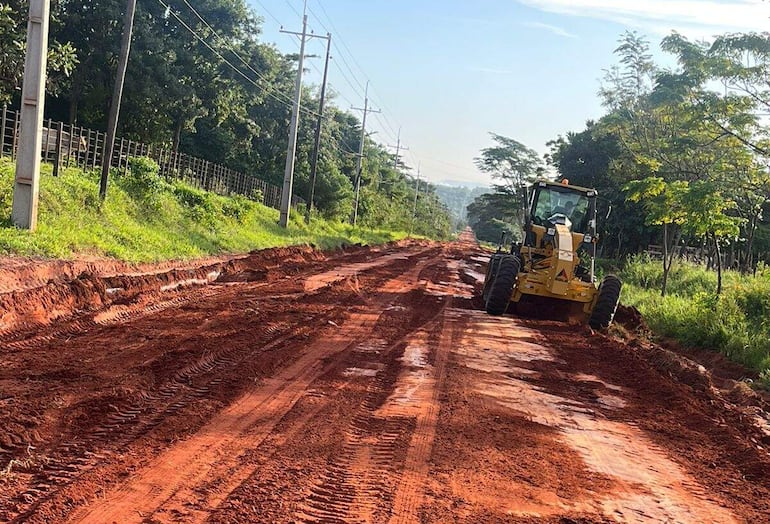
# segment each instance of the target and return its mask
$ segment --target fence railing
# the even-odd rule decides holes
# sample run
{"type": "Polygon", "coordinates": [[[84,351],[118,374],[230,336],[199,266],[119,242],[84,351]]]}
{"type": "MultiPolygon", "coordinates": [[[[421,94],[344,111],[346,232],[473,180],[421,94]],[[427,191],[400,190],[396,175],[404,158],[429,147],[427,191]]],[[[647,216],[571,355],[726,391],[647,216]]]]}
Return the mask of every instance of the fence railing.
{"type": "MultiPolygon", "coordinates": [[[[218,164],[166,148],[118,138],[109,164],[113,167],[126,172],[129,157],[144,156],[154,159],[160,167],[160,175],[167,180],[182,180],[198,188],[228,196],[237,194],[253,198],[259,191],[263,205],[280,209],[281,188],[265,181],[218,164]]],[[[105,151],[106,133],[47,119],[44,123],[41,152],[42,160],[54,164],[54,177],[62,167],[79,167],[85,170],[100,168],[105,151]]],[[[20,122],[19,112],[8,109],[4,106],[0,115],[0,156],[17,157],[20,122]]],[[[292,206],[304,204],[305,200],[293,195],[292,206]]]]}

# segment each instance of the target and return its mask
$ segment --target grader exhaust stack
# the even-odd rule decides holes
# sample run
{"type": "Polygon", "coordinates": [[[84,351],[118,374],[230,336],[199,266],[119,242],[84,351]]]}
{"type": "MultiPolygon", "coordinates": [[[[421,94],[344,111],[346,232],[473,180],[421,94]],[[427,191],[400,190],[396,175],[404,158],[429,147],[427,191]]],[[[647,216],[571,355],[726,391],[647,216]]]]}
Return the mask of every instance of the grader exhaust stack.
{"type": "Polygon", "coordinates": [[[493,315],[500,315],[506,312],[511,304],[517,304],[525,300],[564,301],[579,305],[581,312],[594,329],[605,329],[611,324],[618,304],[622,284],[617,277],[608,274],[597,289],[595,276],[596,238],[596,204],[597,194],[595,190],[572,185],[539,180],[531,187],[529,207],[525,223],[523,242],[512,246],[510,253],[497,252],[491,256],[482,293],[486,311],[493,315]]]}

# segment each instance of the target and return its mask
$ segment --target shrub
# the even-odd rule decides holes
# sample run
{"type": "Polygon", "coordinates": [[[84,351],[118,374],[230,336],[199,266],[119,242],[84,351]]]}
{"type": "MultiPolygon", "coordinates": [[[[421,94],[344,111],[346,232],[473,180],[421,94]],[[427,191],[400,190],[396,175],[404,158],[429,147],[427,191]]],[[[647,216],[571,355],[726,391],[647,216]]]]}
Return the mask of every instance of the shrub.
{"type": "Polygon", "coordinates": [[[181,181],[175,181],[172,185],[174,195],[182,206],[185,208],[191,218],[195,221],[201,224],[209,227],[213,226],[218,211],[215,201],[215,196],[211,193],[192,187],[181,181]]]}
{"type": "Polygon", "coordinates": [[[264,201],[264,195],[261,189],[255,188],[254,188],[248,197],[250,200],[261,203],[264,201]]]}
{"type": "Polygon", "coordinates": [[[254,209],[254,202],[245,197],[240,195],[237,195],[231,198],[223,200],[222,205],[222,210],[223,214],[241,221],[254,209]]]}
{"type": "Polygon", "coordinates": [[[128,160],[128,168],[125,174],[116,178],[123,188],[130,194],[140,199],[147,200],[152,200],[161,191],[164,186],[164,182],[159,173],[159,166],[153,159],[146,157],[130,157],[128,160]]]}

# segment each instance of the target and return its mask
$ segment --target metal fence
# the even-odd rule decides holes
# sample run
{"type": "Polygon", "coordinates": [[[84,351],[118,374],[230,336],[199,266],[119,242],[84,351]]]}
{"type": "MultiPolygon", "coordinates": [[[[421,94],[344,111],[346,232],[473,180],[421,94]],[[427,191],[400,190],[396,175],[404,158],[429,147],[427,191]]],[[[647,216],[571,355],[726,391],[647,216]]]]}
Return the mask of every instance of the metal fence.
{"type": "MultiPolygon", "coordinates": [[[[228,196],[243,195],[253,199],[260,193],[263,205],[280,209],[281,188],[254,177],[211,162],[166,148],[141,143],[135,141],[117,138],[115,144],[110,166],[126,172],[129,157],[145,156],[154,159],[160,167],[160,173],[167,181],[182,180],[198,188],[228,196]]],[[[44,121],[41,152],[42,160],[53,164],[55,177],[61,168],[77,166],[84,170],[100,168],[104,154],[106,133],[50,120],[44,121]]],[[[20,119],[19,112],[7,109],[4,105],[0,118],[0,156],[16,157],[18,146],[20,119]]],[[[293,195],[292,206],[304,204],[305,200],[293,195]]]]}

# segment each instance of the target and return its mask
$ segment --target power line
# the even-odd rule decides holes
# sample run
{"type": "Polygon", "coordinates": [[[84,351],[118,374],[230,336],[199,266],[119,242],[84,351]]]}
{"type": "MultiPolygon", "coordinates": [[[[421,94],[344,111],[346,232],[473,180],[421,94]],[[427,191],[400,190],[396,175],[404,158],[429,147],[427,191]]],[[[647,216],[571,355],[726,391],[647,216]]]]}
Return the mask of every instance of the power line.
{"type": "Polygon", "coordinates": [[[255,0],[256,3],[261,7],[263,11],[269,15],[279,26],[282,25],[278,18],[270,12],[264,4],[259,0],[255,0]]]}
{"type": "MultiPolygon", "coordinates": [[[[360,91],[366,91],[362,83],[356,78],[356,74],[353,69],[349,64],[341,48],[337,45],[335,40],[333,45],[343,63],[351,74],[359,88],[353,87],[351,82],[351,88],[360,96],[360,91]]],[[[335,34],[340,35],[323,6],[319,0],[318,4],[323,11],[332,30],[335,34]]],[[[328,27],[327,27],[318,15],[309,8],[308,10],[311,14],[321,25],[325,30],[329,31],[328,27]]],[[[353,62],[355,62],[355,59],[344,41],[340,36],[339,39],[345,49],[353,62]]],[[[366,74],[359,66],[360,71],[367,81],[366,74]]],[[[341,67],[340,70],[342,72],[341,67]]]]}
{"type": "MultiPolygon", "coordinates": [[[[337,35],[337,39],[345,50],[350,59],[357,68],[366,81],[369,82],[368,76],[354,56],[341,34],[335,27],[331,17],[326,10],[320,0],[317,0],[318,7],[320,8],[333,31],[337,35]]],[[[378,96],[371,98],[376,98],[379,106],[385,110],[383,117],[385,121],[385,125],[379,122],[383,130],[387,129],[391,135],[391,137],[395,137],[398,133],[395,128],[400,126],[394,126],[388,117],[387,113],[396,114],[385,104],[380,103],[383,99],[372,85],[371,90],[378,96]]],[[[348,70],[353,77],[360,88],[363,89],[361,82],[359,81],[355,72],[345,57],[345,53],[335,44],[335,47],[340,54],[340,58],[343,64],[348,70]]],[[[356,94],[360,96],[360,92],[352,84],[345,74],[341,67],[338,66],[339,71],[356,94]]],[[[307,9],[315,19],[325,28],[326,27],[320,17],[310,8],[307,9]]]]}
{"type": "MultiPolygon", "coordinates": [[[[380,129],[386,137],[392,141],[397,139],[397,137],[398,133],[391,133],[383,123],[381,119],[380,120],[380,115],[375,115],[376,120],[379,125],[380,129]]],[[[384,116],[384,113],[381,115],[384,116]]]]}
{"type": "MultiPolygon", "coordinates": [[[[351,64],[355,66],[365,81],[369,84],[369,78],[361,65],[357,60],[340,32],[335,26],[331,16],[325,8],[321,0],[317,0],[316,3],[330,27],[326,26],[324,20],[308,6],[308,11],[325,30],[329,31],[329,27],[336,36],[333,45],[339,56],[341,63],[335,61],[335,65],[343,78],[356,95],[360,96],[360,90],[366,90],[359,79],[351,64]],[[349,75],[353,78],[352,82],[349,75]],[[357,89],[354,83],[358,85],[357,89]],[[345,68],[349,74],[346,73],[345,68]]],[[[376,114],[375,119],[384,133],[392,138],[400,135],[396,129],[402,127],[394,124],[388,115],[396,115],[387,104],[382,103],[383,99],[374,86],[368,85],[373,93],[372,102],[374,102],[384,110],[381,116],[376,114]]],[[[436,158],[426,157],[427,162],[435,164],[442,164],[448,168],[467,173],[468,169],[436,158]]],[[[414,165],[419,165],[420,161],[415,151],[409,150],[408,155],[414,165]]],[[[342,98],[349,102],[344,96],[342,98]]]]}
{"type": "MultiPolygon", "coordinates": [[[[166,4],[161,0],[157,1],[186,29],[198,40],[231,68],[247,81],[262,91],[267,95],[284,105],[290,107],[291,104],[279,98],[271,92],[271,89],[261,85],[247,75],[223,56],[219,51],[215,49],[202,37],[183,20],[166,4]]],[[[304,110],[307,114],[315,116],[316,114],[309,110],[304,110]]]]}
{"type": "Polygon", "coordinates": [[[349,155],[354,156],[358,156],[358,153],[355,152],[348,148],[346,143],[342,142],[335,137],[331,137],[332,142],[331,147],[337,151],[349,155]]]}
{"type": "MultiPolygon", "coordinates": [[[[216,38],[222,42],[227,49],[231,52],[252,72],[263,82],[269,83],[268,79],[256,70],[220,35],[217,32],[187,0],[182,0],[184,3],[210,31],[216,38]]],[[[288,105],[292,104],[293,100],[287,95],[278,91],[274,92],[284,100],[282,102],[288,105]]],[[[264,92],[280,102],[281,100],[272,94],[274,87],[259,86],[264,92]]],[[[317,117],[316,113],[309,110],[302,110],[307,114],[317,117]]],[[[172,10],[172,14],[181,22],[178,16],[172,10]]],[[[182,22],[188,30],[193,31],[187,25],[182,22]]],[[[257,85],[253,80],[249,79],[253,83],[257,85]]],[[[214,50],[207,44],[208,48],[214,50]]],[[[225,59],[220,54],[219,57],[225,59]]]]}
{"type": "Polygon", "coordinates": [[[353,84],[349,77],[348,76],[342,68],[337,62],[334,62],[334,64],[337,69],[338,70],[345,81],[351,88],[353,92],[357,96],[361,96],[360,92],[358,90],[353,84]]]}
{"type": "MultiPolygon", "coordinates": [[[[338,35],[338,40],[348,53],[351,59],[358,68],[360,72],[364,77],[365,80],[369,81],[368,77],[363,69],[357,61],[342,37],[340,32],[336,28],[331,18],[323,5],[320,0],[318,0],[317,3],[330,25],[334,33],[338,35]]],[[[323,22],[310,10],[311,14],[319,20],[319,24],[323,22]]],[[[351,70],[351,74],[353,69],[348,66],[351,70]]],[[[362,84],[360,88],[364,89],[362,84]]],[[[344,56],[343,59],[344,62],[344,56]]]]}
{"type": "Polygon", "coordinates": [[[287,5],[291,8],[298,17],[302,18],[303,15],[299,12],[289,0],[284,0],[287,5]]]}
{"type": "MultiPolygon", "coordinates": [[[[339,90],[335,89],[334,94],[338,96],[349,105],[353,105],[355,104],[342,93],[339,90]]],[[[330,83],[329,85],[334,89],[335,87],[334,83],[330,83]]]]}

